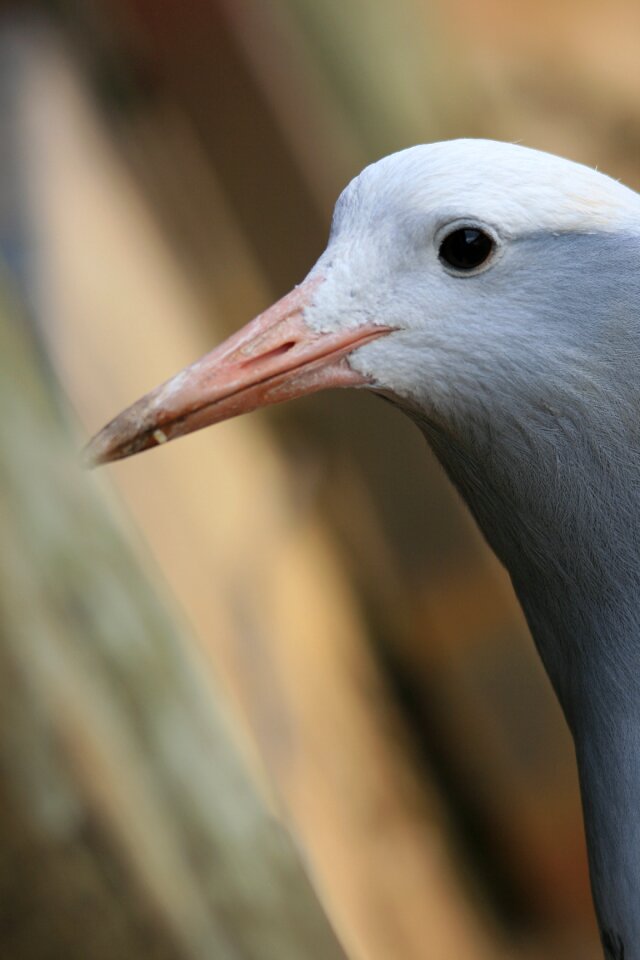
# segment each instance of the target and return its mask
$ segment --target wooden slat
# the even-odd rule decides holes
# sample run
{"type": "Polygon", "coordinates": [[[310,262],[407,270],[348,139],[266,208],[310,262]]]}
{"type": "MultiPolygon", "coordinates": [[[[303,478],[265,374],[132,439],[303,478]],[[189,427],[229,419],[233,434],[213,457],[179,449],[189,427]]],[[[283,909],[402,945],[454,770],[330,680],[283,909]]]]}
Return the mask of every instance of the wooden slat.
{"type": "Polygon", "coordinates": [[[277,960],[313,957],[319,960],[345,960],[290,843],[258,799],[216,705],[217,693],[192,643],[174,627],[108,507],[102,483],[82,471],[57,414],[59,400],[3,291],[0,307],[0,517],[3,538],[0,575],[0,955],[16,960],[100,960],[148,957],[166,960],[277,960]]]}

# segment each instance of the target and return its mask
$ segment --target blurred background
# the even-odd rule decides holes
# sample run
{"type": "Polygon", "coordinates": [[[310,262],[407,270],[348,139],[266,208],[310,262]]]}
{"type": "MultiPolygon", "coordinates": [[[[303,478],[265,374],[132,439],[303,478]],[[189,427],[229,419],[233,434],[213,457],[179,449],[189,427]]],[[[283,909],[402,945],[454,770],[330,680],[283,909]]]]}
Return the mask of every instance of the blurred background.
{"type": "MultiPolygon", "coordinates": [[[[356,960],[597,958],[572,745],[503,571],[497,565],[414,426],[372,396],[348,392],[316,396],[208,430],[107,470],[143,563],[196,638],[207,665],[223,689],[243,750],[274,812],[292,832],[335,928],[356,960]]],[[[500,138],[564,154],[640,187],[639,6],[631,0],[534,2],[431,0],[54,0],[0,5],[0,240],[5,278],[78,420],[78,443],[135,398],[205,351],[302,279],[324,248],[334,201],[345,184],[368,162],[413,143],[465,136],[500,138]]]]}

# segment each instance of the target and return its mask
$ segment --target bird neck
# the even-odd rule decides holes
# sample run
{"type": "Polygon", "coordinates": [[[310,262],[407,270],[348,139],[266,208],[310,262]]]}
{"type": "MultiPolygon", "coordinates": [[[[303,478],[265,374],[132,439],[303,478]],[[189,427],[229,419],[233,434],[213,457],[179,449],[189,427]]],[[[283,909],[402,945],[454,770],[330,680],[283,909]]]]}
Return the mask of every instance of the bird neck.
{"type": "MultiPolygon", "coordinates": [[[[456,438],[421,419],[420,426],[441,463],[464,498],[488,542],[509,573],[538,648],[572,730],[585,713],[585,702],[626,702],[629,710],[640,701],[640,437],[624,448],[639,450],[636,459],[621,456],[599,444],[549,442],[527,448],[527,455],[512,442],[513,431],[494,426],[490,444],[483,445],[467,437],[456,438]]],[[[547,442],[552,430],[544,431],[547,442]]]]}
{"type": "Polygon", "coordinates": [[[614,470],[606,450],[585,449],[584,444],[533,450],[529,464],[510,462],[509,444],[501,451],[498,427],[494,433],[490,452],[476,443],[461,443],[423,421],[420,425],[441,462],[467,502],[487,540],[507,568],[541,656],[564,711],[574,739],[579,770],[592,885],[607,960],[640,960],[640,462],[617,456],[614,470]]]}
{"type": "Polygon", "coordinates": [[[613,708],[596,723],[588,722],[584,730],[578,725],[574,733],[585,825],[592,889],[606,960],[638,960],[640,953],[640,719],[638,708],[631,716],[628,708],[617,710],[613,708]]]}
{"type": "Polygon", "coordinates": [[[581,582],[579,578],[535,585],[533,579],[513,583],[544,663],[561,702],[574,739],[580,783],[592,889],[606,960],[640,960],[640,585],[615,563],[615,551],[611,551],[609,569],[601,572],[602,579],[597,590],[586,592],[591,581],[581,582]],[[628,584],[623,592],[620,583],[628,584]]]}

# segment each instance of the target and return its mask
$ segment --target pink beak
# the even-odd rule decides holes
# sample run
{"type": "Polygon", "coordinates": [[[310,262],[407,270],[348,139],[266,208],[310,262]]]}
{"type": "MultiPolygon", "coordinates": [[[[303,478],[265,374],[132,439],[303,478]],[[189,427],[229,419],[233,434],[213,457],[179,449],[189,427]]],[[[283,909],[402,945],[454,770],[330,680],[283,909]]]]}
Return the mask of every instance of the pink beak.
{"type": "Polygon", "coordinates": [[[332,333],[317,333],[304,322],[303,313],[321,279],[315,278],[300,285],[215,349],[139,400],[105,426],[89,443],[86,454],[89,465],[94,466],[126,457],[223,420],[278,402],[302,396],[331,387],[364,386],[369,380],[349,366],[347,357],[356,347],[391,332],[391,328],[372,324],[332,333]]]}

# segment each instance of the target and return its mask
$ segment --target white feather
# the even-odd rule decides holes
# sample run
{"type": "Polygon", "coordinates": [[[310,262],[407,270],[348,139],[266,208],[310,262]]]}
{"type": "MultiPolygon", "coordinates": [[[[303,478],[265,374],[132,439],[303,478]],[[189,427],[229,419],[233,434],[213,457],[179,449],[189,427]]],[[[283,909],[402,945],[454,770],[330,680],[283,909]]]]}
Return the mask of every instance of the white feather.
{"type": "Polygon", "coordinates": [[[416,146],[391,155],[366,168],[345,190],[345,201],[365,192],[369,198],[373,194],[389,208],[399,204],[426,212],[440,209],[448,214],[485,220],[509,237],[540,230],[557,231],[640,230],[640,195],[617,181],[584,165],[519,145],[480,139],[462,139],[416,146]]]}

